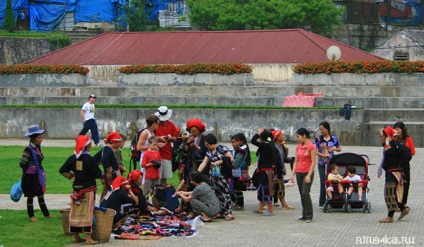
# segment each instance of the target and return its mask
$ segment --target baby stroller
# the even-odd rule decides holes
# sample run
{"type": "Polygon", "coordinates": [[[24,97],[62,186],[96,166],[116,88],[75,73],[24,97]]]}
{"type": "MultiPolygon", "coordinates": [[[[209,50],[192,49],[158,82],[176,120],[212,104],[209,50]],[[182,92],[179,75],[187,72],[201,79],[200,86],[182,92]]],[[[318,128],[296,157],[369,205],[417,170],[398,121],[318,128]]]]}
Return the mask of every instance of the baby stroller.
{"type": "MultiPolygon", "coordinates": [[[[326,165],[327,176],[330,172],[330,164],[337,164],[339,168],[339,173],[344,179],[347,175],[347,170],[349,166],[354,166],[356,169],[356,174],[360,176],[362,180],[357,182],[352,182],[348,180],[342,180],[341,184],[343,188],[343,193],[338,193],[336,188],[333,193],[333,199],[328,201],[328,196],[323,209],[324,212],[329,213],[333,211],[333,209],[341,209],[345,212],[352,212],[353,209],[360,209],[363,213],[367,212],[370,213],[371,209],[371,204],[368,199],[369,195],[368,194],[369,190],[368,186],[370,179],[368,175],[368,168],[369,158],[367,155],[351,153],[343,153],[338,155],[334,155],[328,162],[326,165]],[[358,201],[358,189],[362,189],[362,200],[358,201]],[[346,191],[353,185],[353,193],[347,196],[346,191]]],[[[325,183],[326,187],[331,186],[337,188],[337,183],[332,181],[327,180],[325,183]]]]}

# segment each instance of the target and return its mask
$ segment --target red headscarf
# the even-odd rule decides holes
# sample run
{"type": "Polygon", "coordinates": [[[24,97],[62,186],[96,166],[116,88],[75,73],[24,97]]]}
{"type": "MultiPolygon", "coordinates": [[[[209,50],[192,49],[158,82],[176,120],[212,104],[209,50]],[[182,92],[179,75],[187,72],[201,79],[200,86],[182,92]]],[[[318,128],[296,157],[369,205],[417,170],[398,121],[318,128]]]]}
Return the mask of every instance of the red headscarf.
{"type": "Polygon", "coordinates": [[[84,151],[85,147],[91,143],[91,141],[89,137],[85,135],[79,135],[76,139],[76,144],[74,150],[74,154],[75,154],[77,159],[81,156],[83,151],[84,151]]]}
{"type": "Polygon", "coordinates": [[[115,191],[120,188],[120,186],[129,184],[128,180],[124,177],[122,176],[118,176],[112,183],[111,185],[112,191],[115,191]]]}
{"type": "Polygon", "coordinates": [[[117,132],[110,132],[106,137],[107,144],[108,143],[114,143],[122,141],[121,135],[117,132]]]}
{"type": "Polygon", "coordinates": [[[383,130],[386,135],[386,136],[391,137],[393,137],[396,133],[394,129],[390,126],[386,126],[388,127],[384,128],[384,130],[383,130]]]}
{"type": "Polygon", "coordinates": [[[187,129],[191,129],[192,127],[196,127],[200,132],[204,132],[206,130],[206,126],[201,120],[197,118],[192,118],[194,119],[191,119],[186,123],[187,129]]]}
{"type": "Polygon", "coordinates": [[[273,130],[271,133],[274,140],[277,140],[282,133],[282,131],[280,130],[273,130]]]}
{"type": "Polygon", "coordinates": [[[143,173],[139,170],[135,170],[131,171],[128,175],[129,184],[132,185],[139,179],[139,177],[143,175],[143,173]]]}

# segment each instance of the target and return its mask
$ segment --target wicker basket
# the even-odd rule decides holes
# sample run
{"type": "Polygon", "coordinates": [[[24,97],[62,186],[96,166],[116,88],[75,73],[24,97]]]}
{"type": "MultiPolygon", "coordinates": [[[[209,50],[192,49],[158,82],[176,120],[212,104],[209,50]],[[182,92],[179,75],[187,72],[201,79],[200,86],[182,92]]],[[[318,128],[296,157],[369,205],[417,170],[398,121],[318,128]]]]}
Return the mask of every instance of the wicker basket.
{"type": "Polygon", "coordinates": [[[69,222],[70,208],[65,208],[60,210],[62,221],[64,234],[67,235],[71,235],[73,234],[69,232],[69,222]]]}
{"type": "Polygon", "coordinates": [[[93,239],[104,242],[108,242],[110,238],[112,232],[113,224],[113,219],[116,213],[115,210],[111,209],[107,209],[104,212],[100,210],[94,210],[95,222],[95,227],[93,227],[93,233],[92,235],[93,239]]]}

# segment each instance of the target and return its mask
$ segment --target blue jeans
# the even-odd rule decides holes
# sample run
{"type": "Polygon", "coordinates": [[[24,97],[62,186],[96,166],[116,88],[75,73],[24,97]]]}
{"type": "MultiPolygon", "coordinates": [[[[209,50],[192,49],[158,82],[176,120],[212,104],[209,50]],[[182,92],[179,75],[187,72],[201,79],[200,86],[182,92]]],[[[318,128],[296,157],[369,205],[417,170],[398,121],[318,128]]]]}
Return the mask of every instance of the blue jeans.
{"type": "Polygon", "coordinates": [[[80,131],[79,135],[85,135],[88,131],[89,129],[91,132],[92,138],[95,144],[98,144],[99,142],[99,134],[97,124],[95,120],[96,119],[89,119],[88,121],[87,119],[83,125],[83,129],[80,131]]]}

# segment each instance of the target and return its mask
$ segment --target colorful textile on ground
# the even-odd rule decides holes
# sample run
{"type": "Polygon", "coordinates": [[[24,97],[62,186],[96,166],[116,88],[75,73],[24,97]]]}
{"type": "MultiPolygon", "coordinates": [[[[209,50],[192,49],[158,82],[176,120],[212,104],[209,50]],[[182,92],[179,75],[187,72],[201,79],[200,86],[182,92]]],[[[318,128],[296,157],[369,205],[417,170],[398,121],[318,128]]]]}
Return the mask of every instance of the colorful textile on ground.
{"type": "Polygon", "coordinates": [[[294,95],[285,97],[284,102],[282,106],[285,107],[313,107],[315,102],[315,100],[317,97],[321,97],[325,96],[322,94],[318,94],[304,93],[300,92],[296,95],[294,95]]]}
{"type": "Polygon", "coordinates": [[[157,212],[161,214],[148,215],[132,217],[128,217],[124,224],[119,226],[113,230],[113,233],[117,239],[135,240],[141,240],[145,239],[145,236],[170,237],[168,236],[180,236],[184,237],[197,235],[198,232],[197,229],[187,222],[187,218],[185,217],[169,214],[168,214],[166,210],[162,210],[157,212]]]}

